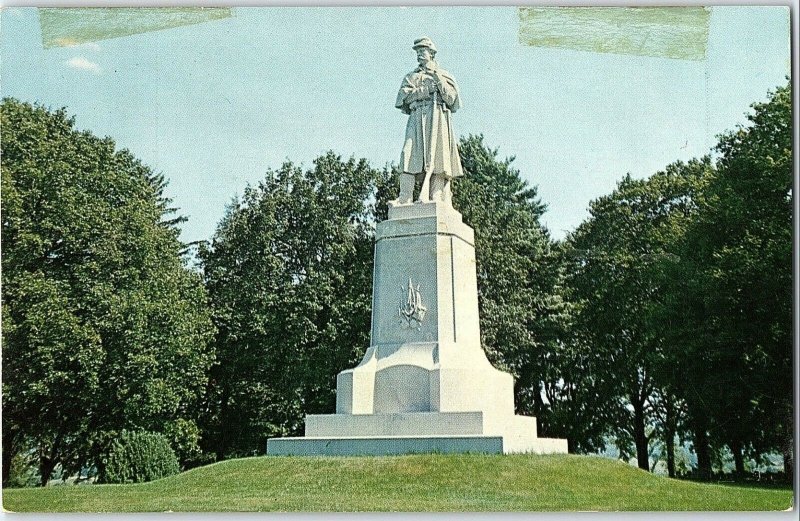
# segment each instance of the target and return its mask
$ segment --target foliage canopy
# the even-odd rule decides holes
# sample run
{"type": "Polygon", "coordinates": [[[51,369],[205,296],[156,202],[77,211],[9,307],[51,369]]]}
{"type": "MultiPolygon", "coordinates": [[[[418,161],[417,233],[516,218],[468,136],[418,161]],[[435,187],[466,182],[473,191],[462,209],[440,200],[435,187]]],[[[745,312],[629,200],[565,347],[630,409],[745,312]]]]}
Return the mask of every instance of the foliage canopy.
{"type": "MultiPolygon", "coordinates": [[[[202,394],[213,355],[210,342],[213,331],[201,278],[182,262],[177,223],[164,192],[165,181],[124,150],[116,150],[113,140],[78,131],[64,110],[53,111],[6,98],[0,106],[2,120],[3,354],[3,450],[6,463],[16,452],[36,450],[43,484],[48,481],[57,463],[70,472],[98,463],[97,456],[118,430],[139,428],[162,432],[179,417],[193,422],[198,397],[202,394]]],[[[4,464],[4,481],[9,476],[4,464]]]]}

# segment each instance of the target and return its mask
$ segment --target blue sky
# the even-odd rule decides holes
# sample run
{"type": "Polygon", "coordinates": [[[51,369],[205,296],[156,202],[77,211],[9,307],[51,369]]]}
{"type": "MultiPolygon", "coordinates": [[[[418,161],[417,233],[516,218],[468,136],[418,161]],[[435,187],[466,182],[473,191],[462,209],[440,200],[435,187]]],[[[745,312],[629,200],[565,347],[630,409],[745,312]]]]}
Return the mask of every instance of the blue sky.
{"type": "Polygon", "coordinates": [[[2,95],[69,110],[80,128],[111,138],[171,180],[168,192],[188,220],[181,238],[185,241],[209,239],[231,198],[288,159],[306,165],[329,148],[344,156],[366,157],[376,168],[399,160],[406,119],[393,105],[402,76],[416,66],[412,40],[426,34],[437,44],[439,63],[457,78],[465,107],[453,117],[458,134],[483,133],[488,144],[498,148],[501,156],[516,155],[515,165],[549,207],[543,221],[558,239],[586,218],[589,201],[610,192],[625,172],[643,178],[677,160],[686,160],[708,153],[718,134],[744,122],[750,103],[765,100],[768,91],[784,83],[790,70],[789,9],[778,7],[713,7],[705,61],[597,53],[521,45],[517,39],[518,15],[514,7],[235,8],[231,18],[68,47],[43,49],[37,10],[18,8],[2,10],[2,95]]]}

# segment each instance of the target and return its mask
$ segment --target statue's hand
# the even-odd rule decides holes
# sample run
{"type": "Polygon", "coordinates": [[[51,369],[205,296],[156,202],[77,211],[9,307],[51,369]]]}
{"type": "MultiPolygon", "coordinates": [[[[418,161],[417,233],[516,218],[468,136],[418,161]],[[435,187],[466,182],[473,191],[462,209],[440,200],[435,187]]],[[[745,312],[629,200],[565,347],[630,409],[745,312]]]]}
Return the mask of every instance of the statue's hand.
{"type": "Polygon", "coordinates": [[[441,92],[444,88],[446,84],[446,79],[442,75],[437,72],[436,72],[433,78],[433,83],[434,87],[438,89],[441,92]]]}
{"type": "Polygon", "coordinates": [[[422,84],[421,89],[423,97],[427,97],[431,95],[436,91],[436,87],[434,83],[431,81],[424,81],[422,84]]]}

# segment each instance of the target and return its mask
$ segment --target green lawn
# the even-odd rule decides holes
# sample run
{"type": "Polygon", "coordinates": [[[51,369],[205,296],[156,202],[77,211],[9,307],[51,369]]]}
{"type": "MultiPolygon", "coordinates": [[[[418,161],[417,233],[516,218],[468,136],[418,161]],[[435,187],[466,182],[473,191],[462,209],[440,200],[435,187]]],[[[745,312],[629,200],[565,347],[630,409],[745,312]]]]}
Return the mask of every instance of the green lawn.
{"type": "Polygon", "coordinates": [[[785,510],[793,504],[791,488],[754,488],[693,483],[655,476],[617,461],[587,456],[479,455],[410,455],[393,457],[260,457],[226,461],[150,483],[131,485],[54,486],[42,489],[5,489],[2,506],[11,511],[103,512],[176,511],[543,511],[694,510],[785,510]]]}

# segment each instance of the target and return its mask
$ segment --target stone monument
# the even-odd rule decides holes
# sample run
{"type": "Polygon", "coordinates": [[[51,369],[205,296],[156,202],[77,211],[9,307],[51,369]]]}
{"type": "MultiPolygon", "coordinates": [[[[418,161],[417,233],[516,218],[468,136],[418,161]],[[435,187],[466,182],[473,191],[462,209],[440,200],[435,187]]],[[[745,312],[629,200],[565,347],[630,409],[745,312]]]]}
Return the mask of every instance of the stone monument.
{"type": "Polygon", "coordinates": [[[400,197],[390,203],[388,219],[377,225],[373,284],[371,344],[359,365],[338,374],[336,414],[306,416],[305,437],[269,439],[266,453],[278,455],[376,455],[431,452],[534,453],[567,453],[567,440],[537,437],[536,418],[514,415],[513,376],[495,369],[486,357],[480,343],[474,234],[451,204],[450,180],[463,174],[450,115],[462,105],[454,78],[435,63],[436,48],[428,37],[413,42],[420,66],[404,77],[395,106],[409,116],[401,158],[400,197]],[[416,202],[412,199],[416,178],[422,177],[422,189],[416,202]]]}

